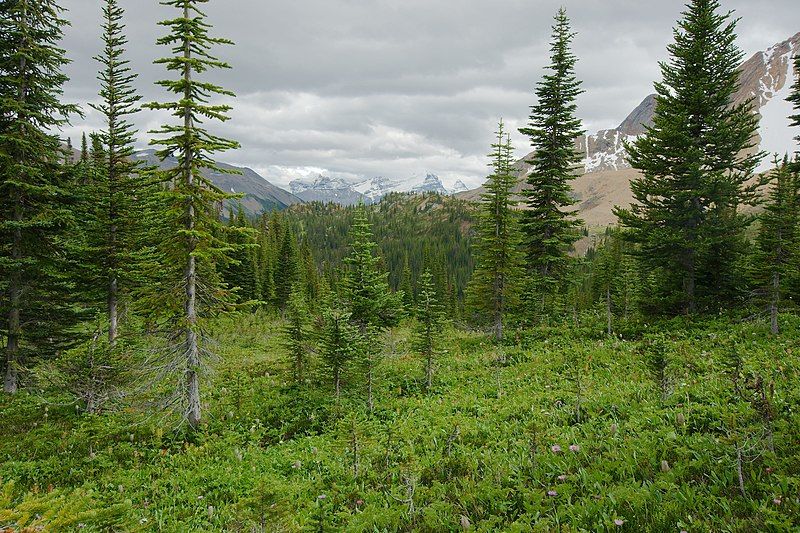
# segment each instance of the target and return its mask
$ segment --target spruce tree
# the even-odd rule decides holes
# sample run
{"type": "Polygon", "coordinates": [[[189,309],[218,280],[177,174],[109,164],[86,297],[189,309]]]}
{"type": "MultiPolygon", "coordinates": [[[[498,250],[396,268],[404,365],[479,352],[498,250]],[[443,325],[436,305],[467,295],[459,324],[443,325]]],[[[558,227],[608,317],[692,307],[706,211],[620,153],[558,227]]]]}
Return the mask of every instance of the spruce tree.
{"type": "Polygon", "coordinates": [[[551,56],[549,71],[537,85],[535,92],[538,101],[531,109],[528,126],[519,130],[529,137],[534,152],[528,163],[531,167],[524,192],[528,209],[524,212],[523,223],[529,268],[535,284],[544,293],[553,289],[568,260],[568,252],[579,237],[578,229],[583,223],[574,217],[576,211],[568,209],[573,203],[570,183],[578,174],[582,156],[575,148],[576,139],[584,133],[581,122],[576,116],[576,98],[582,93],[581,84],[575,74],[576,57],[570,49],[574,36],[565,9],[561,8],[555,17],[555,24],[552,29],[551,56]]]}
{"type": "Polygon", "coordinates": [[[68,123],[68,115],[79,112],[76,106],[62,102],[62,87],[68,79],[61,71],[68,61],[59,45],[63,29],[68,23],[62,16],[62,10],[54,0],[3,1],[0,28],[0,311],[4,317],[0,330],[0,335],[6,339],[4,363],[4,391],[11,394],[18,390],[20,372],[32,358],[49,356],[70,339],[69,330],[78,318],[68,296],[72,289],[67,273],[63,244],[72,225],[70,168],[61,166],[64,157],[59,138],[51,133],[68,123]]]}
{"type": "Polygon", "coordinates": [[[652,298],[662,297],[667,305],[690,314],[697,311],[700,298],[717,304],[735,295],[737,263],[742,254],[743,235],[751,219],[740,212],[741,205],[755,202],[756,184],[751,179],[761,156],[753,151],[758,122],[750,101],[733,106],[732,97],[739,87],[739,68],[743,55],[735,43],[737,21],[728,13],[719,14],[718,0],[692,0],[674,32],[674,42],[668,48],[671,59],[661,64],[663,80],[655,85],[657,95],[653,125],[628,148],[630,164],[643,174],[631,184],[635,202],[630,208],[614,210],[622,224],[632,230],[628,233],[639,246],[639,256],[647,269],[660,274],[663,295],[648,295],[652,298]]]}
{"type": "Polygon", "coordinates": [[[522,240],[514,207],[518,205],[513,196],[517,179],[513,171],[513,148],[501,119],[496,134],[496,142],[492,144],[491,163],[493,171],[484,186],[486,192],[481,195],[481,208],[474,245],[476,266],[471,287],[472,306],[491,320],[495,341],[502,341],[504,333],[504,318],[507,311],[515,303],[518,293],[523,261],[520,250],[522,240]]]}
{"type": "Polygon", "coordinates": [[[444,325],[444,316],[442,307],[436,296],[432,274],[427,269],[420,275],[419,286],[418,303],[416,313],[417,325],[415,329],[414,348],[424,359],[425,365],[425,382],[426,392],[431,390],[434,368],[434,360],[438,353],[438,346],[444,325]]]}
{"type": "Polygon", "coordinates": [[[160,23],[169,29],[169,34],[158,40],[158,44],[171,47],[173,55],[156,61],[175,74],[177,79],[158,81],[159,85],[175,95],[175,101],[149,103],[148,109],[168,111],[179,121],[151,133],[162,136],[151,143],[163,147],[156,153],[161,159],[174,156],[178,159],[176,167],[163,171],[163,179],[171,185],[164,195],[167,209],[168,227],[162,246],[168,290],[156,296],[157,306],[168,325],[172,363],[166,365],[182,375],[179,391],[185,419],[191,429],[197,429],[201,419],[200,376],[206,351],[201,334],[201,319],[229,299],[214,266],[229,261],[230,246],[220,236],[225,232],[216,207],[232,197],[215,187],[202,171],[226,172],[211,159],[215,153],[238,148],[238,143],[215,135],[201,126],[204,120],[227,121],[231,106],[209,102],[212,97],[232,97],[233,93],[213,83],[198,80],[197,76],[211,69],[229,69],[229,65],[210,54],[214,45],[233,44],[228,40],[209,36],[210,27],[200,6],[209,0],[167,0],[160,3],[178,10],[177,17],[160,23]]]}
{"type": "Polygon", "coordinates": [[[285,329],[287,339],[286,346],[289,352],[293,378],[297,385],[303,384],[307,376],[309,368],[308,329],[309,316],[308,309],[303,293],[297,286],[290,296],[287,304],[286,315],[287,323],[285,329]]]}
{"type": "Polygon", "coordinates": [[[772,183],[764,210],[759,216],[761,224],[758,235],[756,261],[753,271],[756,283],[768,295],[771,333],[779,334],[778,313],[784,290],[784,284],[791,273],[796,272],[798,237],[800,218],[800,178],[792,170],[787,159],[777,164],[769,177],[772,183]]]}
{"type": "Polygon", "coordinates": [[[283,312],[295,285],[299,280],[300,269],[296,239],[294,233],[288,225],[284,229],[283,236],[276,264],[274,282],[275,301],[278,308],[283,312]]]}
{"type": "Polygon", "coordinates": [[[357,208],[350,231],[351,251],[345,262],[348,266],[343,283],[344,297],[348,304],[351,318],[364,342],[363,347],[366,370],[369,410],[373,410],[373,379],[377,353],[374,345],[375,337],[379,331],[395,322],[401,304],[389,288],[388,275],[381,267],[381,260],[377,253],[377,245],[373,240],[372,228],[367,218],[366,208],[362,205],[357,208]]]}
{"type": "Polygon", "coordinates": [[[349,368],[356,353],[356,347],[362,344],[363,340],[360,336],[356,328],[351,322],[351,314],[329,303],[323,312],[320,336],[320,349],[322,356],[322,361],[330,375],[333,384],[335,396],[338,400],[341,394],[343,380],[346,372],[349,368]]]}
{"type": "MultiPolygon", "coordinates": [[[[791,124],[796,127],[800,127],[800,53],[796,53],[795,58],[794,69],[796,78],[790,95],[787,99],[793,106],[794,110],[794,114],[790,116],[791,124]]],[[[800,144],[800,133],[795,138],[800,144]]]]}
{"type": "Polygon", "coordinates": [[[136,131],[129,118],[139,112],[138,102],[141,98],[133,87],[136,77],[125,58],[127,40],[123,21],[124,13],[117,0],[106,0],[102,6],[103,20],[103,49],[95,59],[102,67],[97,77],[100,82],[100,104],[89,104],[104,117],[105,127],[100,133],[91,135],[92,145],[92,180],[88,187],[89,214],[84,221],[90,246],[95,253],[92,284],[105,304],[108,317],[108,338],[113,348],[119,335],[120,300],[122,296],[147,283],[152,276],[150,267],[155,259],[146,243],[149,226],[156,224],[157,201],[160,191],[159,185],[134,159],[134,146],[136,131]]]}

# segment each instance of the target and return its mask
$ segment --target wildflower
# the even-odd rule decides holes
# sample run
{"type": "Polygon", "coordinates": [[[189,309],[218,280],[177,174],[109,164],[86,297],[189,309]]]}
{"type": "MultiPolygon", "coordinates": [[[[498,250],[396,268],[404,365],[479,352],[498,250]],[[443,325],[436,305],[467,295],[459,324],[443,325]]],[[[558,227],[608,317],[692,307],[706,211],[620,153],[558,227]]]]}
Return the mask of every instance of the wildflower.
{"type": "Polygon", "coordinates": [[[769,474],[773,473],[774,469],[771,467],[767,467],[765,470],[767,474],[769,474]]]}
{"type": "Polygon", "coordinates": [[[619,518],[614,520],[614,524],[619,527],[623,526],[626,520],[620,519],[619,518]]]}
{"type": "Polygon", "coordinates": [[[577,444],[572,444],[574,445],[570,445],[569,450],[573,452],[577,452],[580,451],[580,446],[577,444]]]}
{"type": "Polygon", "coordinates": [[[321,501],[321,500],[325,500],[327,498],[326,494],[320,494],[317,499],[321,501]]]}
{"type": "Polygon", "coordinates": [[[295,469],[300,469],[302,465],[301,461],[297,460],[292,464],[292,468],[295,469]]]}
{"type": "Polygon", "coordinates": [[[560,453],[562,450],[560,446],[556,444],[551,447],[551,451],[554,453],[560,453]]]}
{"type": "Polygon", "coordinates": [[[567,478],[567,476],[563,474],[561,475],[559,475],[557,479],[562,482],[566,480],[567,478]]]}
{"type": "Polygon", "coordinates": [[[773,501],[774,504],[777,505],[781,505],[782,501],[782,499],[780,498],[775,498],[773,501]]]}
{"type": "Polygon", "coordinates": [[[551,497],[555,497],[558,495],[557,491],[553,490],[549,490],[547,493],[548,496],[551,497]]]}
{"type": "Polygon", "coordinates": [[[611,427],[610,425],[610,430],[612,434],[616,434],[618,430],[618,427],[616,423],[612,423],[611,427]]]}
{"type": "Polygon", "coordinates": [[[359,506],[363,505],[364,503],[363,499],[359,499],[356,501],[356,505],[359,506]]]}

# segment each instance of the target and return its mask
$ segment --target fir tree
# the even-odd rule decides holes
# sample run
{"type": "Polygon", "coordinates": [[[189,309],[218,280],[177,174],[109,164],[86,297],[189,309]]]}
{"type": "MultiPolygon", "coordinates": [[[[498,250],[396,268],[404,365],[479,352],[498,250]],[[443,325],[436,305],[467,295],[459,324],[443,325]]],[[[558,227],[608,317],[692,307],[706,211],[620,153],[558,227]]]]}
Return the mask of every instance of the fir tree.
{"type": "Polygon", "coordinates": [[[351,322],[351,314],[329,304],[324,311],[320,338],[322,361],[330,375],[333,383],[336,398],[340,397],[344,375],[351,363],[355,355],[355,349],[362,341],[357,330],[351,322]]]}
{"type": "Polygon", "coordinates": [[[63,243],[71,224],[69,168],[59,166],[64,158],[59,138],[51,133],[67,123],[69,114],[79,112],[76,106],[61,102],[63,84],[68,80],[61,70],[69,62],[58,45],[67,22],[55,0],[21,1],[3,1],[0,22],[0,295],[0,310],[5,318],[0,329],[0,335],[6,339],[4,391],[15,393],[19,385],[19,373],[30,358],[50,356],[70,338],[69,330],[76,320],[75,308],[67,303],[72,287],[66,276],[63,243]]]}
{"type": "Polygon", "coordinates": [[[569,250],[579,237],[578,229],[582,223],[569,208],[574,202],[570,183],[576,176],[582,155],[575,150],[576,139],[584,133],[580,121],[576,116],[576,99],[583,91],[574,71],[577,59],[570,49],[574,37],[566,11],[562,7],[556,16],[552,35],[550,72],[538,83],[535,91],[538,101],[531,109],[528,127],[519,130],[528,136],[534,151],[531,159],[527,162],[531,167],[524,192],[528,209],[524,213],[523,219],[529,268],[542,291],[551,290],[567,262],[569,250]]]}
{"type": "Polygon", "coordinates": [[[377,246],[373,239],[372,227],[368,221],[365,206],[358,206],[350,232],[351,252],[345,261],[349,268],[343,281],[344,298],[348,303],[352,320],[358,329],[360,336],[365,340],[364,345],[369,409],[373,410],[373,377],[375,365],[376,351],[374,347],[374,338],[377,331],[395,323],[400,302],[390,290],[388,282],[388,275],[381,267],[381,258],[376,254],[377,246]]]}
{"type": "Polygon", "coordinates": [[[736,22],[729,13],[719,14],[718,0],[692,0],[674,33],[675,42],[668,47],[671,60],[661,64],[663,81],[655,85],[657,94],[654,122],[647,132],[628,147],[630,164],[644,175],[631,183],[636,203],[629,208],[614,210],[622,224],[630,228],[632,241],[640,244],[639,255],[647,269],[661,274],[666,301],[689,313],[697,312],[699,298],[705,297],[718,303],[735,295],[737,261],[741,256],[744,231],[751,219],[738,211],[740,205],[754,202],[756,185],[750,181],[761,156],[752,150],[758,122],[750,101],[737,105],[732,105],[732,97],[739,87],[739,65],[743,57],[735,42],[736,22]]]}
{"type": "Polygon", "coordinates": [[[502,121],[500,121],[491,153],[493,171],[484,187],[486,192],[481,195],[481,214],[478,220],[477,235],[474,247],[477,266],[473,274],[472,291],[473,307],[489,317],[492,324],[495,340],[502,341],[504,333],[504,317],[509,307],[513,306],[518,294],[518,281],[521,276],[522,257],[520,253],[521,237],[514,208],[517,202],[512,198],[517,180],[512,168],[513,160],[513,148],[502,121]]]}
{"type": "Polygon", "coordinates": [[[296,289],[290,295],[286,311],[287,324],[285,330],[287,339],[286,346],[289,351],[293,377],[296,384],[301,385],[305,380],[309,370],[308,349],[308,310],[304,296],[301,291],[296,289]]]}
{"type": "Polygon", "coordinates": [[[761,225],[757,239],[758,250],[754,273],[759,286],[765,288],[768,295],[770,314],[770,326],[773,334],[779,334],[778,314],[780,302],[784,291],[783,287],[790,274],[796,270],[796,254],[798,242],[798,223],[800,223],[800,178],[792,171],[787,158],[776,166],[770,176],[772,184],[764,211],[760,216],[761,225]]]}
{"type": "Polygon", "coordinates": [[[148,104],[149,109],[169,111],[181,123],[163,126],[153,134],[164,136],[151,142],[162,147],[157,153],[160,158],[177,156],[178,165],[163,172],[164,180],[170,183],[170,188],[164,194],[167,204],[169,224],[162,246],[169,289],[156,297],[161,300],[157,306],[169,325],[168,338],[176,340],[170,347],[175,363],[166,366],[182,373],[179,390],[185,418],[191,429],[197,429],[201,419],[200,378],[205,350],[201,336],[201,318],[230,297],[221,288],[222,284],[215,270],[215,264],[227,263],[230,249],[220,236],[224,230],[216,207],[231,197],[217,188],[202,174],[202,170],[225,172],[214,163],[212,154],[239,147],[238,143],[214,135],[200,125],[205,120],[227,121],[230,105],[209,103],[211,96],[232,97],[233,93],[209,82],[199,81],[196,76],[214,68],[227,69],[229,65],[211,56],[213,45],[232,44],[229,40],[211,37],[205,15],[199,8],[206,0],[165,0],[162,4],[179,10],[177,17],[160,23],[169,29],[168,35],[158,40],[158,44],[170,46],[174,55],[155,61],[176,74],[177,79],[160,81],[159,85],[177,97],[174,101],[148,104]]]}
{"type": "Polygon", "coordinates": [[[105,0],[103,7],[103,50],[95,59],[102,66],[98,76],[100,83],[100,104],[91,104],[105,119],[105,129],[98,134],[91,135],[92,145],[91,157],[93,182],[89,187],[88,203],[91,211],[85,222],[89,241],[96,254],[93,285],[106,305],[108,317],[108,337],[113,348],[119,334],[120,295],[148,282],[150,266],[155,260],[145,243],[149,225],[155,224],[159,186],[133,159],[136,130],[128,118],[139,111],[138,103],[140,99],[133,87],[137,74],[132,73],[125,55],[126,38],[123,23],[124,11],[115,0],[105,0]]]}
{"type": "MultiPolygon", "coordinates": [[[[794,72],[795,70],[796,79],[790,95],[787,99],[793,106],[794,110],[794,114],[790,116],[791,124],[796,127],[800,127],[800,53],[795,54],[794,72]]],[[[795,138],[800,144],[800,133],[795,138]]]]}
{"type": "Polygon", "coordinates": [[[291,227],[285,227],[275,270],[274,286],[276,306],[283,312],[295,285],[298,281],[300,272],[297,246],[295,237],[291,227]]]}
{"type": "Polygon", "coordinates": [[[434,360],[438,352],[438,346],[444,324],[444,317],[441,305],[437,299],[433,283],[433,278],[429,270],[425,270],[420,277],[419,284],[418,304],[416,312],[417,325],[415,329],[414,348],[425,360],[425,380],[426,392],[431,390],[434,368],[434,360]]]}

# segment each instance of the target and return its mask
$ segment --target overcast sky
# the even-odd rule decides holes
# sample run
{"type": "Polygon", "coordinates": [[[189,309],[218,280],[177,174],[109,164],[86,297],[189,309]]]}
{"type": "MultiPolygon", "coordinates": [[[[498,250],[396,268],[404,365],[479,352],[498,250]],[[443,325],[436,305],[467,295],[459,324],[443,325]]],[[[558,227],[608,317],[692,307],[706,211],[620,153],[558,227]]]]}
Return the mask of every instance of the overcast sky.
{"type": "MultiPolygon", "coordinates": [[[[458,178],[476,186],[486,174],[486,155],[498,117],[503,117],[513,131],[524,123],[534,98],[533,89],[547,63],[551,21],[558,7],[565,4],[577,35],[573,49],[580,59],[576,69],[586,91],[579,101],[579,114],[589,132],[617,126],[651,89],[684,2],[668,0],[211,0],[205,8],[216,35],[231,38],[237,45],[217,50],[234,68],[210,77],[236,93],[231,121],[224,125],[208,124],[214,131],[242,142],[242,150],[220,156],[221,160],[251,167],[282,187],[292,179],[321,172],[351,178],[381,176],[404,178],[433,171],[450,184],[458,178]]],[[[64,46],[73,62],[67,69],[71,79],[66,88],[67,99],[83,104],[87,116],[65,132],[75,140],[82,130],[99,129],[103,123],[85,104],[96,99],[95,62],[91,59],[99,51],[99,0],[61,0],[73,25],[65,31],[64,46]]],[[[151,63],[167,51],[154,42],[165,30],[156,23],[174,13],[154,0],[119,0],[128,11],[129,59],[139,76],[137,88],[148,101],[165,96],[153,82],[164,77],[164,69],[151,63]]],[[[725,9],[733,9],[741,19],[739,45],[748,56],[800,32],[798,0],[721,0],[725,9]]],[[[141,147],[147,143],[146,131],[157,127],[164,118],[146,110],[137,116],[141,147]]],[[[515,136],[518,154],[528,153],[524,137],[515,136]]]]}

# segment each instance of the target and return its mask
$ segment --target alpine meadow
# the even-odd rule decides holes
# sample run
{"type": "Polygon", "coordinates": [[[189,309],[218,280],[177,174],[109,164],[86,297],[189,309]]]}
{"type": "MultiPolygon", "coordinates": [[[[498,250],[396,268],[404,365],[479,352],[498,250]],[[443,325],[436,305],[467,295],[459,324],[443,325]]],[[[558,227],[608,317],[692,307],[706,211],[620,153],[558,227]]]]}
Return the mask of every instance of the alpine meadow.
{"type": "Polygon", "coordinates": [[[0,0],[0,372],[0,532],[383,531],[638,532],[798,532],[800,520],[800,12],[794,0],[684,0],[680,2],[513,2],[304,0],[298,3],[251,0],[0,0]]]}

